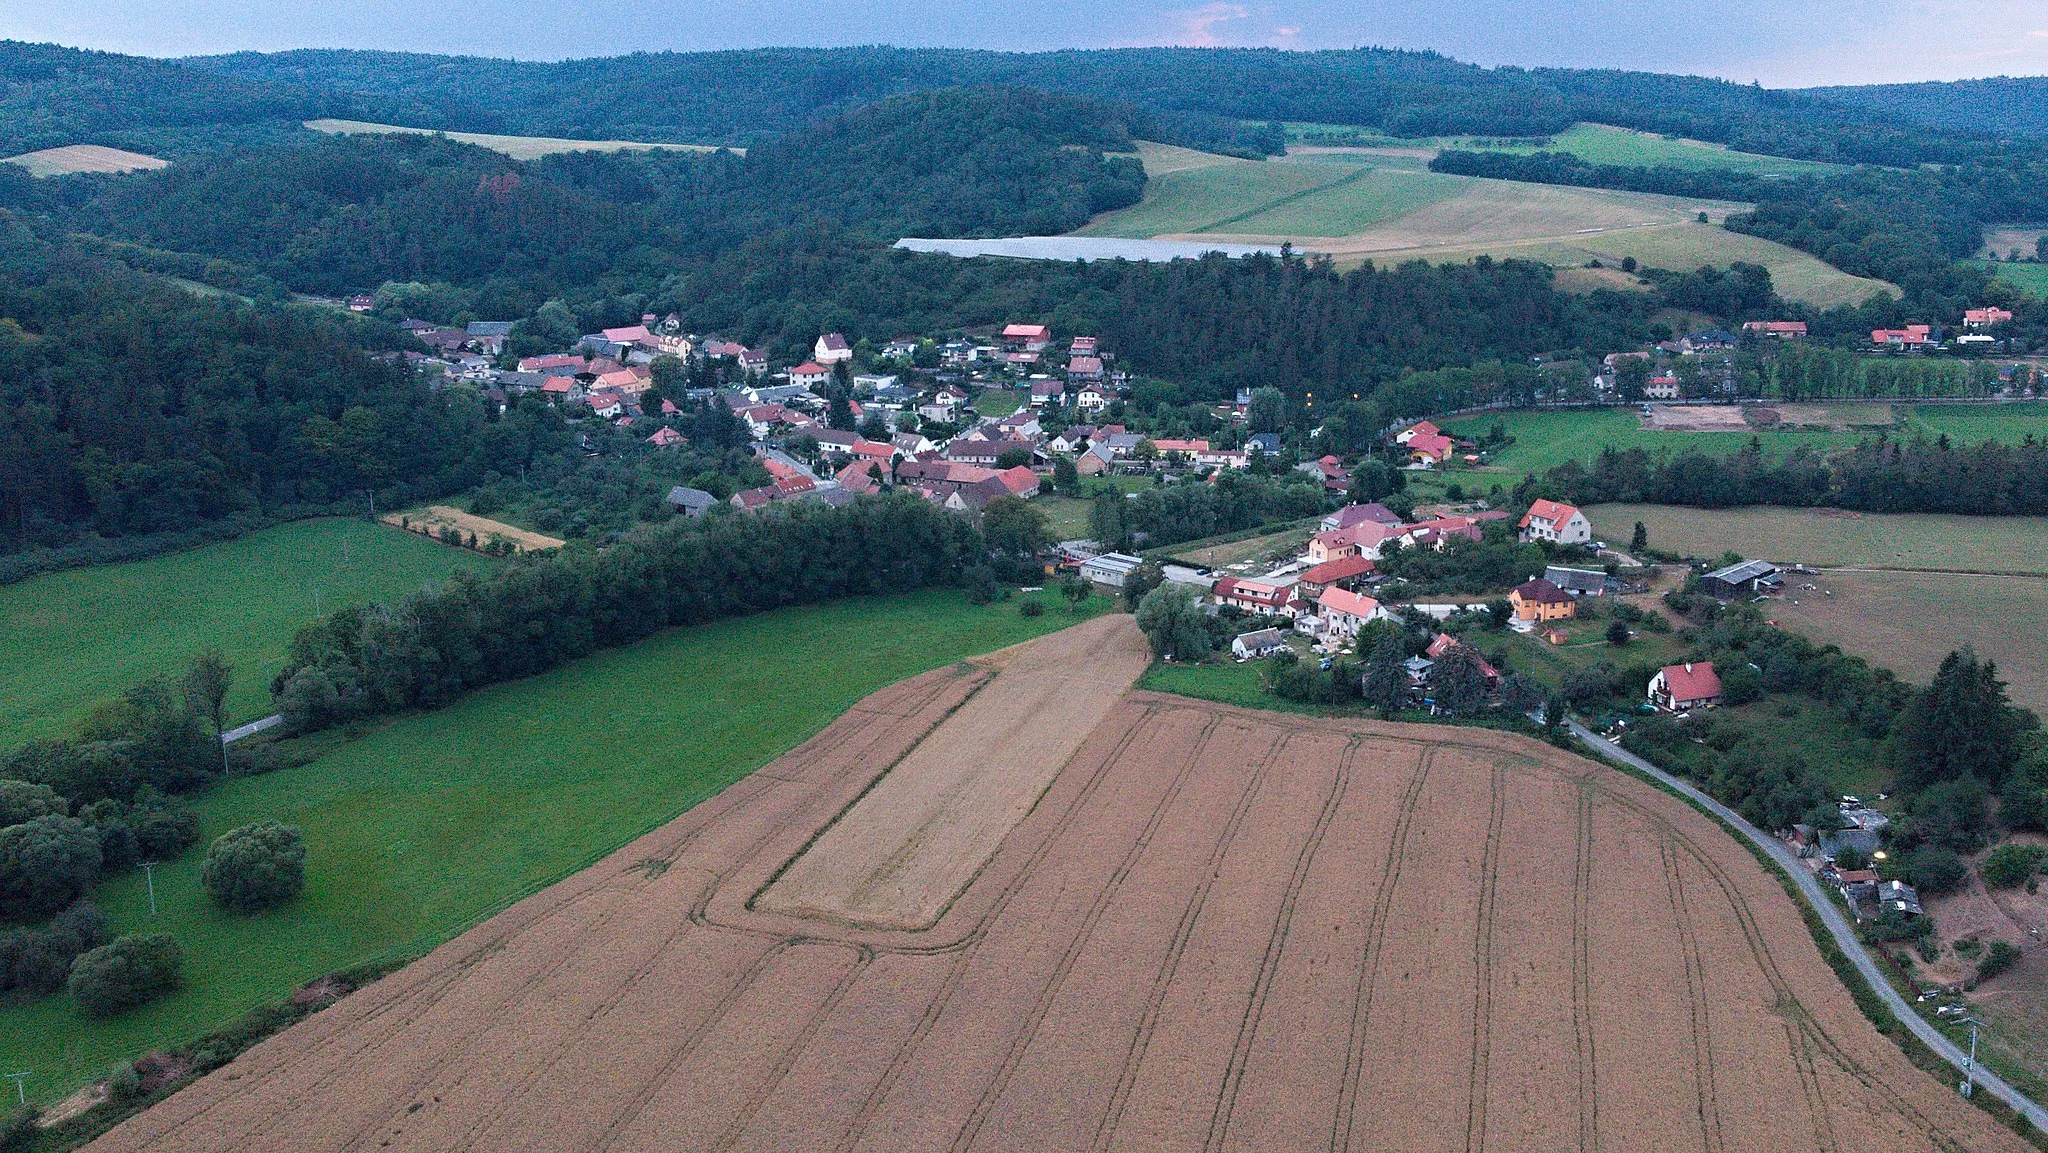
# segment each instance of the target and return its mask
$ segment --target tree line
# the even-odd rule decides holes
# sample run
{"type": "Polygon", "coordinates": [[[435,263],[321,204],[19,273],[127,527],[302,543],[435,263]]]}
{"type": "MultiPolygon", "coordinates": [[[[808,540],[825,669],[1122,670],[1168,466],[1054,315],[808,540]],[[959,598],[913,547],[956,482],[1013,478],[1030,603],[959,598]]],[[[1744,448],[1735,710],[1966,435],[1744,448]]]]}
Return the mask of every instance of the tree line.
{"type": "Polygon", "coordinates": [[[2016,447],[1990,442],[1959,448],[1944,437],[1900,442],[1882,437],[1827,455],[1802,446],[1776,456],[1766,453],[1757,439],[1738,451],[1718,458],[1692,449],[1668,456],[1639,449],[1605,449],[1585,465],[1571,460],[1550,470],[1536,487],[1577,503],[1640,502],[1720,508],[1756,505],[1827,506],[1873,512],[1934,512],[1979,515],[2041,515],[2048,512],[2048,445],[2029,437],[2016,447]]]}
{"type": "Polygon", "coordinates": [[[644,528],[599,551],[573,546],[484,574],[464,574],[395,602],[343,609],[299,631],[271,690],[292,727],[307,732],[353,717],[444,705],[476,687],[532,675],[604,648],[630,643],[663,628],[832,599],[955,584],[986,552],[980,535],[969,523],[911,495],[891,494],[836,508],[797,502],[750,516],[723,513],[644,528]]]}

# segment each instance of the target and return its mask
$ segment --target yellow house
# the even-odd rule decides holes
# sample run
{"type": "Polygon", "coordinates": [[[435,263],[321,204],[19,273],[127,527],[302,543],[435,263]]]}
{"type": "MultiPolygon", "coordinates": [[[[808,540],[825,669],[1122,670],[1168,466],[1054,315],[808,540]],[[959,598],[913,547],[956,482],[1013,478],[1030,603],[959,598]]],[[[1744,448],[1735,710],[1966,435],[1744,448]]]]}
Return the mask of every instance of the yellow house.
{"type": "Polygon", "coordinates": [[[1509,598],[1518,619],[1529,621],[1547,621],[1575,618],[1576,603],[1570,595],[1548,580],[1537,578],[1526,582],[1512,590],[1509,598]]]}

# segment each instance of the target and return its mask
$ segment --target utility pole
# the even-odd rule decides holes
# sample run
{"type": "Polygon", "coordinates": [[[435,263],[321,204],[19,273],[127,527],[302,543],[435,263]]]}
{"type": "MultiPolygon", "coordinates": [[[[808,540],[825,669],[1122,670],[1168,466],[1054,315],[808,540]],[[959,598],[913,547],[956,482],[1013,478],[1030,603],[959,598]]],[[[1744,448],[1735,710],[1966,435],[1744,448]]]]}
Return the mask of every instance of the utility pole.
{"type": "Polygon", "coordinates": [[[153,870],[156,863],[151,861],[141,863],[137,866],[145,872],[150,910],[150,915],[153,919],[157,914],[157,905],[153,883],[153,870]]]}
{"type": "Polygon", "coordinates": [[[1970,1027],[1970,1044],[1969,1055],[1964,1067],[1965,1079],[1959,1087],[1960,1094],[1967,1099],[1972,1097],[1974,1088],[1974,1071],[1976,1063],[1976,1053],[1979,1022],[1973,1016],[1964,1020],[1970,1027]]]}
{"type": "Polygon", "coordinates": [[[34,1071],[28,1070],[4,1075],[9,1079],[14,1081],[17,1088],[18,1104],[26,1106],[25,1085],[25,1079],[34,1071]]]}

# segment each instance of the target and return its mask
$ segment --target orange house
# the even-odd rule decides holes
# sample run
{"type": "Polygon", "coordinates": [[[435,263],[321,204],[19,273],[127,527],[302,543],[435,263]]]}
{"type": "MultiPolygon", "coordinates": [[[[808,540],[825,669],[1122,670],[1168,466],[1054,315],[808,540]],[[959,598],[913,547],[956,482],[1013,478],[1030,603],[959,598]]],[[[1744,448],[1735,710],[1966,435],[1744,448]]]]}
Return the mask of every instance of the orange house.
{"type": "Polygon", "coordinates": [[[1509,598],[1518,619],[1529,621],[1547,621],[1575,618],[1576,603],[1570,595],[1548,580],[1538,578],[1523,583],[1511,591],[1509,598]]]}

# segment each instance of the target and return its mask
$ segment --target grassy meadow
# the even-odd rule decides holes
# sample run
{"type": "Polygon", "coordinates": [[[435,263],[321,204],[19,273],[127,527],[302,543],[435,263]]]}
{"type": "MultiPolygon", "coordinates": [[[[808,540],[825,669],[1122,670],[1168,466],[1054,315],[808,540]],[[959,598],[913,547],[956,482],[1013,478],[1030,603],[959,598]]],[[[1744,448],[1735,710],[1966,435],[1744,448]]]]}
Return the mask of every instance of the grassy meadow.
{"type": "MultiPolygon", "coordinates": [[[[664,149],[706,152],[714,151],[713,146],[612,140],[589,140],[507,135],[414,128],[368,122],[328,118],[306,121],[304,126],[313,131],[330,134],[402,134],[439,135],[500,152],[517,160],[530,160],[553,154],[580,151],[606,152],[623,151],[646,151],[664,149]]],[[[732,149],[743,154],[746,149],[732,149]]]]}
{"type": "Polygon", "coordinates": [[[26,169],[33,177],[48,177],[84,173],[119,173],[154,170],[167,167],[169,162],[157,157],[105,146],[80,144],[56,147],[5,158],[0,163],[11,163],[26,169]]]}
{"type": "MultiPolygon", "coordinates": [[[[228,782],[197,798],[207,839],[252,821],[271,817],[303,828],[309,849],[308,890],[288,907],[252,917],[219,912],[198,887],[199,849],[156,871],[161,914],[149,919],[140,876],[116,878],[95,896],[121,933],[160,928],[174,934],[186,951],[186,988],[167,999],[101,1022],[87,1021],[65,995],[0,1009],[0,1065],[36,1071],[28,1091],[45,1104],[120,1060],[206,1032],[326,972],[383,957],[418,954],[665,822],[812,735],[865,695],[902,678],[1068,626],[1081,618],[1056,603],[1037,619],[1021,616],[1016,601],[974,608],[951,590],[792,609],[670,632],[533,678],[483,690],[443,710],[385,722],[300,767],[228,782]]],[[[1092,598],[1087,613],[1108,608],[1105,598],[1092,598]]]]}
{"type": "MultiPolygon", "coordinates": [[[[1880,281],[1850,276],[1801,251],[1694,220],[1702,210],[1715,222],[1744,206],[1730,203],[1447,175],[1427,171],[1427,148],[1309,148],[1269,161],[1245,160],[1144,142],[1138,149],[1150,179],[1141,203],[1095,218],[1078,235],[1147,238],[1198,234],[1247,242],[1292,242],[1304,249],[1329,253],[1339,261],[1468,260],[1481,255],[1533,259],[1576,271],[1595,259],[1611,267],[1631,256],[1648,266],[1682,269],[1744,261],[1768,266],[1783,295],[1823,307],[1859,303],[1873,294],[1896,290],[1880,281]]],[[[1590,128],[1566,135],[1614,149],[1653,147],[1629,132],[1590,128]]],[[[1665,149],[1713,155],[1712,148],[1648,138],[1665,149]]],[[[1635,280],[1618,274],[1601,282],[1609,287],[1634,288],[1635,280]]]]}
{"type": "Polygon", "coordinates": [[[252,719],[269,711],[268,680],[281,668],[290,638],[321,609],[398,597],[428,582],[498,562],[384,526],[351,519],[332,518],[289,523],[230,541],[137,561],[46,574],[0,588],[0,750],[27,739],[58,735],[95,705],[154,675],[177,676],[190,656],[209,647],[219,648],[235,668],[235,683],[227,702],[232,721],[252,719]]]}

